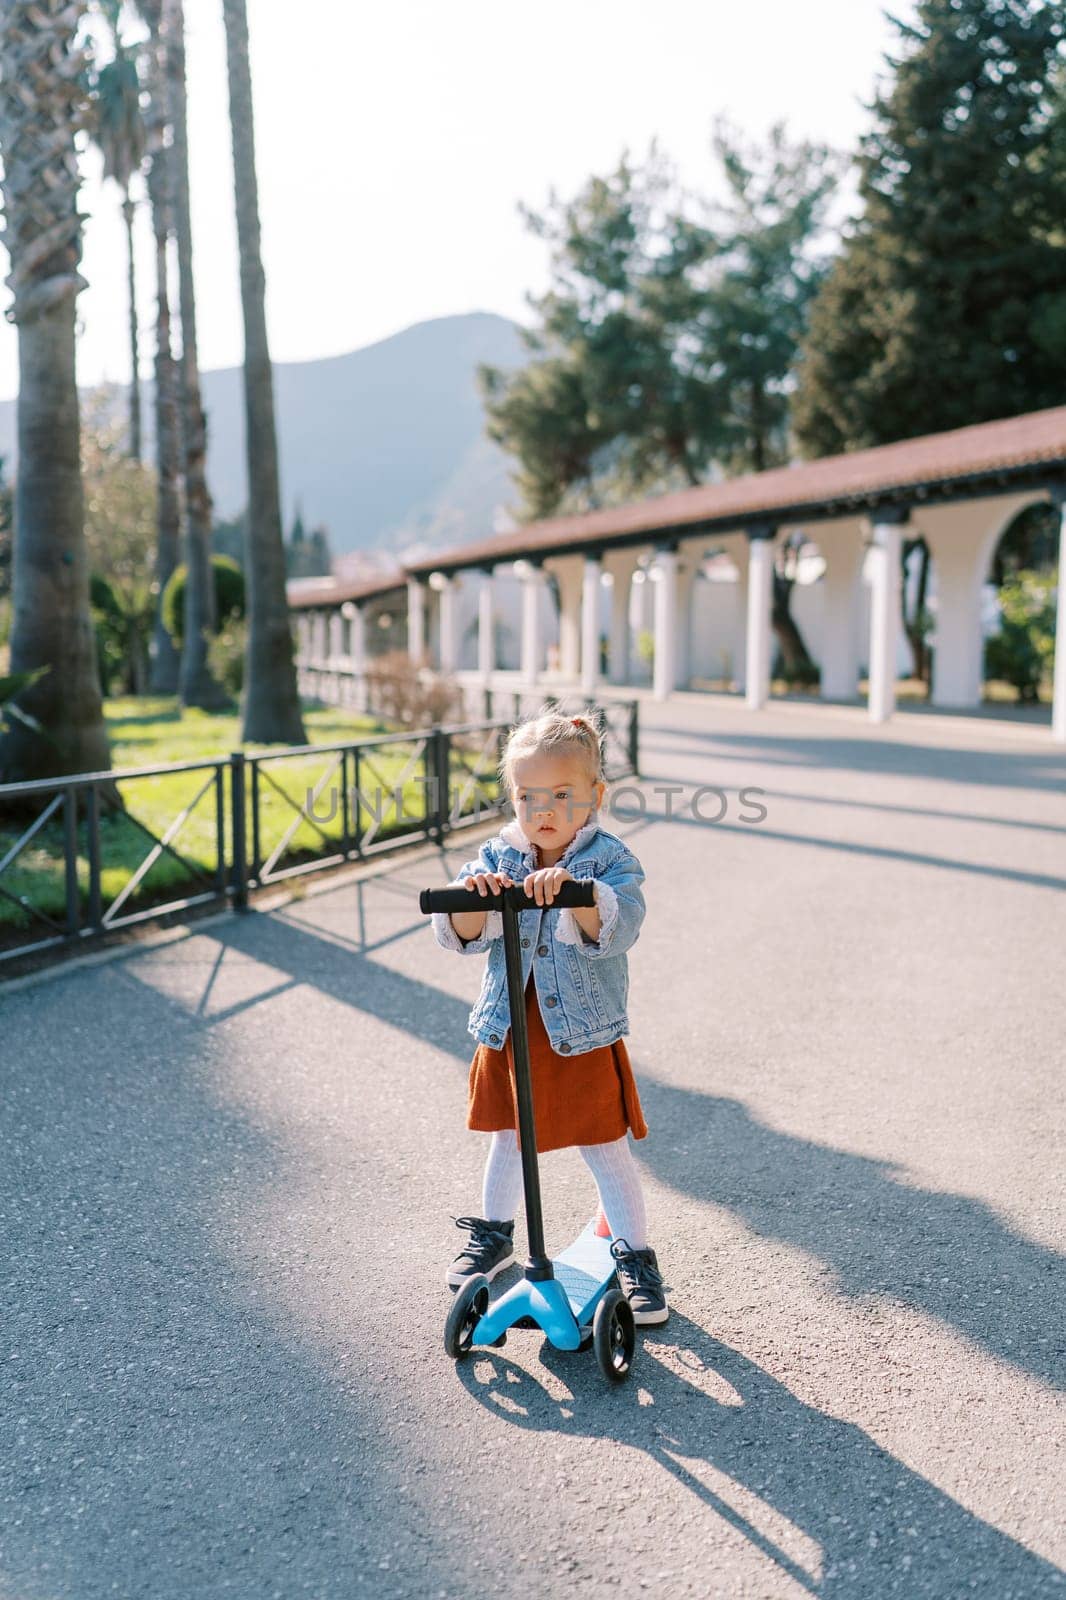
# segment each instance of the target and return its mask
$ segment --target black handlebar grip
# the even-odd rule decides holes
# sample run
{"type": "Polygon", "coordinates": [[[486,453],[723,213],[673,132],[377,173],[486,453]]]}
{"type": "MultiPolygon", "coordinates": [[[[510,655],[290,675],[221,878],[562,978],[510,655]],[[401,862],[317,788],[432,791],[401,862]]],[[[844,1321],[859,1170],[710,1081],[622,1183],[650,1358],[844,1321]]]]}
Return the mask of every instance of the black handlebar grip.
{"type": "MultiPolygon", "coordinates": [[[[424,914],[502,910],[505,896],[509,905],[518,910],[541,909],[534,898],[525,894],[519,887],[504,889],[501,893],[481,895],[477,890],[458,886],[451,886],[441,889],[424,889],[419,896],[420,909],[424,914]]],[[[566,880],[556,891],[552,905],[561,909],[594,906],[594,880],[566,880]]]]}

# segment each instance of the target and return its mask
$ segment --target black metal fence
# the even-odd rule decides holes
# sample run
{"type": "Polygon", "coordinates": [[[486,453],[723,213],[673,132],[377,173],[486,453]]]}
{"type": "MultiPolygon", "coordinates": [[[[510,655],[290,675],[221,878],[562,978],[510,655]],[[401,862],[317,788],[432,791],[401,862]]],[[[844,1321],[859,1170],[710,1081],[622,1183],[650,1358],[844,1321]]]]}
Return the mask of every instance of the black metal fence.
{"type": "MultiPolygon", "coordinates": [[[[0,962],[65,945],[76,946],[139,923],[213,903],[244,910],[254,889],[430,839],[440,843],[451,830],[502,810],[497,769],[507,731],[525,714],[530,695],[508,695],[513,716],[378,735],[351,741],[293,747],[0,786],[0,962]],[[157,787],[150,806],[130,803],[152,783],[157,787]],[[177,846],[182,831],[198,833],[196,842],[177,846]],[[173,793],[187,782],[189,791],[169,800],[162,787],[173,793]],[[39,802],[42,810],[27,824],[25,817],[39,802]],[[147,853],[130,860],[147,839],[147,853]]],[[[610,781],[638,773],[638,701],[579,702],[596,717],[604,734],[605,773],[610,781]]]]}

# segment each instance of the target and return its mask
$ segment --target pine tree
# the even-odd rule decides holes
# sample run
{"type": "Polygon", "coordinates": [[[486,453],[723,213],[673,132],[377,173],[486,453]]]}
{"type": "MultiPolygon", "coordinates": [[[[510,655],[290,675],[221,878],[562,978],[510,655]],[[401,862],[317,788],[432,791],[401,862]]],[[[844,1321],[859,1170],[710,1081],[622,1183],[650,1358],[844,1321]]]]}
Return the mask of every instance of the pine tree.
{"type": "Polygon", "coordinates": [[[1027,0],[919,0],[913,25],[895,21],[901,44],[890,83],[874,102],[875,126],[862,143],[859,165],[862,214],[812,308],[794,413],[795,434],[806,453],[819,454],[881,443],[1062,403],[1066,362],[1066,169],[1063,157],[1062,49],[1066,28],[1062,6],[1027,0]]]}

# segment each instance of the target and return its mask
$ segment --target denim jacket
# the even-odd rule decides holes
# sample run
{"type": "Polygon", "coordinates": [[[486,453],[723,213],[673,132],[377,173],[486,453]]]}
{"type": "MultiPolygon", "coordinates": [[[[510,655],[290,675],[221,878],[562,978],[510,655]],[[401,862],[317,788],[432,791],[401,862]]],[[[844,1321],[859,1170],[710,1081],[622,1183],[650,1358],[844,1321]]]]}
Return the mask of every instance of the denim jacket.
{"type": "MultiPolygon", "coordinates": [[[[628,949],[637,939],[646,908],[640,885],[646,875],[637,859],[621,838],[602,827],[595,809],[557,862],[576,879],[595,878],[598,884],[599,938],[590,941],[570,911],[548,906],[519,913],[523,989],[532,970],[542,1016],[554,1051],[576,1055],[613,1042],[628,1032],[628,949]]],[[[481,1043],[500,1049],[510,1024],[501,912],[489,910],[482,936],[463,944],[446,914],[431,915],[436,941],[444,948],[467,954],[490,952],[479,995],[470,1013],[467,1030],[481,1043]]],[[[537,868],[536,851],[516,818],[480,846],[478,858],[463,865],[453,883],[478,872],[504,872],[517,884],[537,868]]],[[[471,909],[477,909],[478,897],[471,895],[471,909]]]]}

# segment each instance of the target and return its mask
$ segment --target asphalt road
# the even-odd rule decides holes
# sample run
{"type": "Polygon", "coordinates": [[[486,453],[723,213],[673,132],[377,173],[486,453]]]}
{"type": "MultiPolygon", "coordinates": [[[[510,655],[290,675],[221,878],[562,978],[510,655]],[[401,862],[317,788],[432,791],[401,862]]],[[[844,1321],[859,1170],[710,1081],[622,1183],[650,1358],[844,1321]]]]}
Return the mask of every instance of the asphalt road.
{"type": "MultiPolygon", "coordinates": [[[[643,1337],[631,1384],[610,1389],[589,1354],[561,1355],[530,1331],[456,1367],[443,1355],[444,1269],[459,1241],[450,1217],[479,1209],[483,1138],[464,1129],[468,1010],[482,966],[439,950],[417,908],[417,889],[446,881],[471,848],[468,839],[270,912],[218,919],[184,937],[0,992],[0,1600],[232,1597],[694,1596],[1031,1600],[1066,1593],[1062,1084],[1066,1050],[1066,754],[1032,727],[910,715],[875,730],[858,710],[788,704],[752,716],[738,702],[685,697],[644,711],[643,781],[612,819],[646,865],[649,917],[631,959],[631,1049],[651,1134],[634,1147],[646,1177],[653,1235],[671,1290],[671,1322],[643,1337]],[[690,796],[702,784],[726,790],[720,822],[694,817],[690,796]],[[737,794],[761,788],[762,822],[737,794]]],[[[559,1246],[587,1219],[595,1196],[579,1156],[565,1150],[542,1161],[548,1245],[559,1246]]]]}

